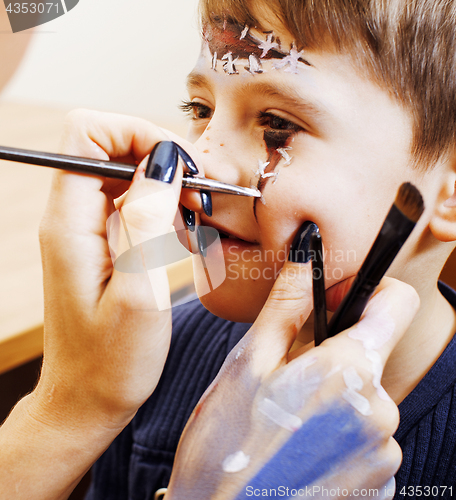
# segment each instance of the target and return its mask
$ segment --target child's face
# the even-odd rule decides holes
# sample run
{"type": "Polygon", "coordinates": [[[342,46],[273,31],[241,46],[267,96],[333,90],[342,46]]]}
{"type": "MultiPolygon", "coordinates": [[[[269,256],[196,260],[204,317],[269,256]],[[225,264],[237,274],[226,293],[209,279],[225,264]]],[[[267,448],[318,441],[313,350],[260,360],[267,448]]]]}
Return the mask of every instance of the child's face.
{"type": "MultiPolygon", "coordinates": [[[[298,61],[294,47],[288,60],[272,50],[260,56],[278,40],[270,35],[251,31],[240,34],[228,26],[228,31],[209,31],[196,65],[189,78],[190,109],[193,117],[189,136],[201,154],[203,168],[207,177],[242,186],[259,186],[263,194],[263,201],[213,193],[213,217],[201,216],[201,223],[238,238],[222,238],[227,275],[224,284],[201,300],[207,307],[220,316],[239,321],[253,321],[259,312],[287,255],[292,239],[303,222],[310,220],[319,225],[325,249],[326,287],[331,287],[355,275],[374,240],[401,184],[407,180],[418,185],[423,182],[418,172],[411,167],[410,147],[412,138],[411,118],[388,94],[358,72],[347,56],[325,51],[306,51],[299,55],[307,62],[298,61]],[[256,43],[255,38],[265,42],[255,58],[248,59],[248,53],[256,43]]],[[[280,37],[281,50],[288,55],[293,40],[284,32],[272,34],[280,37]]]]}

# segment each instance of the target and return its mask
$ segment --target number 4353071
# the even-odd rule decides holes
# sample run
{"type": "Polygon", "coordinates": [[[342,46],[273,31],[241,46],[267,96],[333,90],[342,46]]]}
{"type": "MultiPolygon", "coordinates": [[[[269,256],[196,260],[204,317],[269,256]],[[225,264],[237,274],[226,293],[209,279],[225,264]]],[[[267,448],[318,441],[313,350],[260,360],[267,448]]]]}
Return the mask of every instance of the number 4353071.
{"type": "Polygon", "coordinates": [[[33,3],[26,2],[24,3],[11,3],[7,5],[6,10],[8,13],[25,14],[34,14],[38,13],[41,14],[45,13],[49,14],[51,11],[58,13],[59,11],[59,2],[33,3]]]}

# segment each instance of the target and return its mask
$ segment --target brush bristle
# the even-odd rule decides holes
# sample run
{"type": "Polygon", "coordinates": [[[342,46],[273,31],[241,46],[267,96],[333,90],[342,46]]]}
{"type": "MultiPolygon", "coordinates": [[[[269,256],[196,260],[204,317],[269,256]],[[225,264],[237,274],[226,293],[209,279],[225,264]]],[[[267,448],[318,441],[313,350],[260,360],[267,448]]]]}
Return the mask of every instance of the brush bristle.
{"type": "Polygon", "coordinates": [[[398,192],[395,202],[395,204],[400,211],[407,217],[414,222],[417,222],[425,208],[423,199],[420,193],[416,187],[408,182],[401,185],[398,192]]]}

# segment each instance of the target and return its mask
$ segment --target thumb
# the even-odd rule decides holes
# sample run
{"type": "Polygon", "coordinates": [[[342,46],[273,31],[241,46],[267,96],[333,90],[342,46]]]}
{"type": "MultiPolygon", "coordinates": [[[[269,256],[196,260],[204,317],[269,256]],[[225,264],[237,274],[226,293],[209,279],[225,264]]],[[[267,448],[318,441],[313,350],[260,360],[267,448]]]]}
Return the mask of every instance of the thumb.
{"type": "MultiPolygon", "coordinates": [[[[147,308],[154,304],[160,310],[168,308],[169,294],[167,279],[164,267],[165,251],[169,250],[168,246],[173,244],[172,226],[177,209],[182,179],[182,171],[178,166],[178,151],[173,143],[168,141],[157,144],[149,158],[144,160],[138,168],[131,187],[120,208],[109,219],[107,225],[108,240],[114,267],[108,293],[122,294],[123,298],[131,298],[135,307],[147,308]],[[145,286],[138,286],[141,281],[145,286]]],[[[181,247],[176,238],[174,245],[180,249],[181,247]]]]}
{"type": "Polygon", "coordinates": [[[251,332],[259,354],[264,353],[264,362],[280,363],[287,355],[299,332],[313,308],[312,291],[312,280],[311,253],[309,249],[311,236],[318,228],[313,222],[306,222],[301,227],[295,237],[290,250],[288,262],[284,266],[279,275],[260,314],[255,322],[251,332]]]}

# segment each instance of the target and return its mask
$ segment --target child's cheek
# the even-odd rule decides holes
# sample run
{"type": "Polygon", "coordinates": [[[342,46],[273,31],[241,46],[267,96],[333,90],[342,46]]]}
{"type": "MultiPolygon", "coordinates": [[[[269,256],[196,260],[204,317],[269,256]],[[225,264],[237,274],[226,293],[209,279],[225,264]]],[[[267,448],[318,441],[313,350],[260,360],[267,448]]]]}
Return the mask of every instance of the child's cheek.
{"type": "Polygon", "coordinates": [[[345,217],[333,196],[326,199],[325,194],[329,190],[319,189],[313,179],[305,179],[297,173],[299,166],[279,166],[277,179],[268,179],[263,188],[263,196],[262,201],[257,201],[256,214],[261,229],[263,249],[273,249],[278,261],[283,262],[283,256],[287,257],[289,247],[299,227],[306,221],[313,221],[319,226],[323,241],[324,253],[326,286],[329,287],[350,277],[356,275],[364,257],[365,251],[370,246],[368,238],[365,234],[357,234],[356,223],[349,222],[356,214],[345,217]]]}

